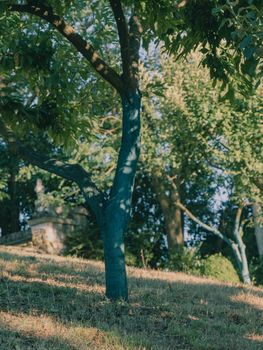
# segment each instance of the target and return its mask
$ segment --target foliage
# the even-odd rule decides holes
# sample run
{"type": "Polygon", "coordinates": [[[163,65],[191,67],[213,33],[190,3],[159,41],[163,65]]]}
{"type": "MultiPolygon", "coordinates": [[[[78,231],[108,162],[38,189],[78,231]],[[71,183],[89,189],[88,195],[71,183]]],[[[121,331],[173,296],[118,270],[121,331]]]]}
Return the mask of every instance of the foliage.
{"type": "MultiPolygon", "coordinates": [[[[49,30],[48,26],[34,18],[25,17],[23,21],[16,12],[0,17],[1,30],[0,35],[2,45],[0,51],[0,68],[1,84],[0,104],[3,112],[1,117],[6,119],[18,135],[25,137],[30,129],[32,134],[45,134],[45,138],[57,146],[63,144],[64,152],[68,148],[72,149],[82,136],[88,139],[94,127],[94,118],[102,113],[107,113],[109,106],[105,103],[93,103],[98,98],[100,102],[104,97],[109,97],[113,92],[105,82],[98,80],[91,68],[81,60],[78,54],[61,38],[60,34],[49,30]],[[16,127],[19,122],[19,128],[16,127]]],[[[95,13],[83,9],[83,2],[77,2],[74,7],[67,7],[67,17],[72,22],[79,15],[79,25],[81,30],[85,30],[85,19],[91,21],[95,13]]],[[[101,33],[101,27],[105,24],[103,19],[93,25],[90,34],[96,40],[95,32],[100,31],[101,49],[107,46],[107,41],[114,42],[116,34],[112,32],[101,33]]],[[[101,5],[96,7],[92,4],[92,11],[100,11],[101,5]]],[[[111,64],[115,65],[114,55],[110,55],[111,64]]],[[[49,2],[56,7],[58,2],[49,2]]],[[[102,10],[101,15],[107,16],[106,12],[102,10]]],[[[60,1],[61,11],[63,6],[60,1]]]]}
{"type": "MultiPolygon", "coordinates": [[[[143,153],[144,167],[153,176],[159,176],[170,202],[170,208],[172,208],[174,199],[171,194],[175,187],[179,198],[194,212],[205,220],[212,222],[214,214],[214,197],[219,186],[223,185],[224,179],[212,166],[217,140],[222,134],[222,123],[224,119],[224,115],[220,113],[217,89],[213,88],[207,70],[198,67],[198,55],[189,56],[187,62],[176,62],[174,58],[159,54],[158,61],[152,57],[146,68],[142,68],[142,82],[145,90],[149,91],[150,96],[145,101],[145,110],[143,123],[145,130],[143,140],[143,153]],[[156,97],[149,86],[150,82],[158,82],[162,93],[160,96],[156,97]],[[153,70],[157,65],[157,72],[150,72],[153,70]]],[[[193,240],[198,240],[204,234],[203,230],[187,222],[193,240]]]]}
{"type": "Polygon", "coordinates": [[[200,256],[197,248],[188,248],[184,247],[181,251],[178,251],[173,254],[169,256],[169,261],[167,265],[170,271],[179,271],[187,273],[195,274],[199,275],[200,273],[200,269],[202,265],[201,257],[200,256]]]}
{"type": "Polygon", "coordinates": [[[250,262],[250,266],[249,266],[251,273],[252,279],[253,277],[253,282],[257,285],[263,285],[263,259],[255,258],[250,262]]]}
{"type": "MultiPolygon", "coordinates": [[[[164,41],[166,49],[180,57],[185,57],[193,50],[199,50],[202,54],[201,61],[203,65],[209,68],[211,77],[222,82],[222,91],[227,87],[227,97],[232,99],[234,92],[234,86],[244,93],[250,91],[253,85],[250,77],[254,77],[258,83],[262,75],[262,16],[263,6],[261,0],[224,1],[218,0],[170,1],[172,0],[157,2],[153,0],[144,0],[136,3],[136,8],[144,21],[145,27],[154,33],[153,37],[157,42],[164,41]]],[[[144,42],[148,44],[148,36],[144,42]]],[[[134,1],[127,0],[128,4],[134,1]]]]}
{"type": "Polygon", "coordinates": [[[71,255],[84,258],[98,260],[103,260],[103,249],[102,242],[99,237],[98,227],[90,220],[86,228],[82,230],[77,230],[73,232],[66,235],[65,242],[65,248],[64,255],[71,255]]]}
{"type": "Polygon", "coordinates": [[[215,254],[201,258],[198,248],[184,248],[182,252],[178,252],[174,254],[170,257],[168,266],[169,270],[174,271],[179,271],[200,276],[212,277],[218,280],[225,282],[229,282],[236,283],[240,281],[239,277],[231,261],[220,253],[215,254]]]}
{"type": "Polygon", "coordinates": [[[205,259],[204,260],[202,266],[200,270],[202,275],[207,276],[213,277],[221,281],[227,282],[231,282],[236,283],[240,281],[237,273],[231,261],[219,253],[220,254],[215,254],[210,256],[205,259]]]}

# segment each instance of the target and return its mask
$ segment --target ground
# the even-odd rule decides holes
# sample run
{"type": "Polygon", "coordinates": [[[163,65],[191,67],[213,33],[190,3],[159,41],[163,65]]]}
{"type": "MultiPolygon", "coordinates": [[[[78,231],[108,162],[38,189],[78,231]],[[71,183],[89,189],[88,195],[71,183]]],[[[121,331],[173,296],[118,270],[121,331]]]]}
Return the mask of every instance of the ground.
{"type": "Polygon", "coordinates": [[[140,350],[147,349],[170,350],[210,349],[227,350],[263,349],[263,289],[254,287],[246,287],[240,284],[227,284],[210,279],[190,276],[185,274],[130,268],[128,269],[130,302],[113,304],[104,297],[104,270],[101,262],[65,257],[56,257],[37,253],[30,248],[20,247],[6,247],[0,246],[0,350],[84,350],[88,349],[113,350],[127,349],[140,350]]]}

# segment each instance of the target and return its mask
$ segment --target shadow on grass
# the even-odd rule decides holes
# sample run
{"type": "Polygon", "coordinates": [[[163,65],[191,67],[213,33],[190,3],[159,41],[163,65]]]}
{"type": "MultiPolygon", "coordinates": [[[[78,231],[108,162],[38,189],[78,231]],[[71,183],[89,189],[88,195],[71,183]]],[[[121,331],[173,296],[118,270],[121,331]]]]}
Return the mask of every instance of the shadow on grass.
{"type": "Polygon", "coordinates": [[[47,337],[43,339],[32,335],[26,335],[21,332],[8,329],[6,326],[2,326],[0,322],[0,349],[6,350],[17,349],[34,349],[43,350],[47,349],[60,350],[72,350],[69,344],[58,339],[58,337],[47,337]]]}
{"type": "MultiPolygon", "coordinates": [[[[263,291],[254,289],[248,290],[242,287],[209,283],[190,279],[173,281],[150,278],[150,274],[145,278],[130,277],[130,304],[122,303],[112,304],[100,293],[96,289],[92,290],[92,286],[103,285],[104,281],[104,273],[95,269],[94,264],[86,262],[72,263],[63,262],[61,267],[52,261],[32,256],[22,257],[18,255],[9,253],[1,253],[2,260],[21,262],[23,269],[18,263],[10,273],[3,276],[0,281],[0,310],[5,312],[19,314],[51,317],[62,324],[77,327],[94,327],[107,334],[113,334],[118,338],[121,345],[120,349],[208,349],[263,349],[263,324],[262,311],[260,302],[263,297],[263,291]],[[85,281],[91,286],[91,290],[82,290],[77,286],[85,281]],[[46,275],[63,285],[58,286],[51,283],[50,279],[46,279],[46,275]],[[37,282],[32,279],[36,276],[40,276],[41,280],[37,282]]],[[[107,349],[118,349],[114,346],[107,349]]]]}

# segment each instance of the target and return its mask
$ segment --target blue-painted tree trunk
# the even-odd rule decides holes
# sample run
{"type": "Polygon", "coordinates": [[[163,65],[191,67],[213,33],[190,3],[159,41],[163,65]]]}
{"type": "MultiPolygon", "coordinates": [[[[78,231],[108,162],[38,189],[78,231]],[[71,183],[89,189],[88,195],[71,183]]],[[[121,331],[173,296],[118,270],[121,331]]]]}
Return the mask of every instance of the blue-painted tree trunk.
{"type": "Polygon", "coordinates": [[[123,127],[122,142],[118,160],[116,172],[109,199],[105,204],[101,227],[104,244],[106,288],[106,296],[112,300],[122,299],[127,300],[128,296],[127,280],[125,264],[124,243],[124,235],[130,216],[132,195],[136,171],[140,150],[140,118],[141,98],[140,93],[137,91],[122,98],[123,116],[123,127]]]}

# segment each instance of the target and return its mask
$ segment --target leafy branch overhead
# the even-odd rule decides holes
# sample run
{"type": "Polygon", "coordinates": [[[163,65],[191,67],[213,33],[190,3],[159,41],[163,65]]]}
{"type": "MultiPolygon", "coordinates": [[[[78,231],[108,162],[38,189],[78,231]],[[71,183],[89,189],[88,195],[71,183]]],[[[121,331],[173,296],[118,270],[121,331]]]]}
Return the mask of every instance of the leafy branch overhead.
{"type": "MultiPolygon", "coordinates": [[[[144,37],[144,46],[146,47],[151,39],[157,42],[163,41],[167,50],[179,57],[185,57],[193,50],[198,50],[202,52],[202,64],[210,69],[211,77],[222,82],[222,89],[230,88],[229,98],[234,88],[238,87],[239,91],[244,92],[251,90],[252,86],[258,84],[262,76],[263,68],[263,42],[262,38],[263,18],[263,4],[262,0],[230,1],[208,0],[162,1],[147,0],[136,2],[135,6],[143,21],[144,28],[149,28],[150,35],[144,37]]],[[[127,4],[133,3],[133,1],[126,0],[127,4]]]]}
{"type": "Polygon", "coordinates": [[[122,92],[123,90],[123,85],[120,76],[100,58],[99,54],[95,51],[94,47],[79,35],[74,29],[71,25],[67,24],[65,20],[61,17],[53,12],[53,8],[48,6],[36,4],[33,0],[32,4],[21,5],[17,4],[13,5],[8,5],[7,10],[16,12],[25,13],[31,14],[37,16],[51,24],[54,27],[78,50],[89,62],[98,74],[100,75],[114,87],[117,91],[122,92]]]}
{"type": "MultiPolygon", "coordinates": [[[[193,50],[199,50],[203,53],[202,64],[209,67],[212,78],[223,81],[223,88],[237,84],[241,92],[250,89],[252,84],[249,78],[253,77],[257,83],[262,75],[262,61],[263,49],[262,30],[263,6],[261,0],[234,1],[204,0],[173,1],[169,0],[158,2],[154,0],[135,1],[131,0],[109,0],[116,21],[120,43],[124,74],[128,75],[129,57],[129,31],[121,4],[132,7],[142,22],[145,31],[143,38],[144,48],[148,46],[151,41],[163,41],[167,50],[179,57],[185,56],[193,50]]],[[[122,87],[121,77],[98,55],[92,44],[85,41],[62,17],[70,7],[78,6],[73,0],[59,2],[50,0],[42,1],[31,0],[24,4],[10,4],[10,0],[1,3],[2,10],[6,9],[23,13],[28,13],[36,15],[47,21],[61,32],[89,61],[98,73],[120,91],[122,87]]]]}

